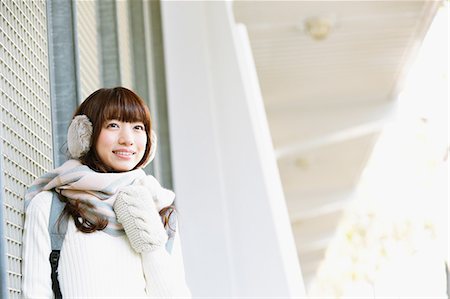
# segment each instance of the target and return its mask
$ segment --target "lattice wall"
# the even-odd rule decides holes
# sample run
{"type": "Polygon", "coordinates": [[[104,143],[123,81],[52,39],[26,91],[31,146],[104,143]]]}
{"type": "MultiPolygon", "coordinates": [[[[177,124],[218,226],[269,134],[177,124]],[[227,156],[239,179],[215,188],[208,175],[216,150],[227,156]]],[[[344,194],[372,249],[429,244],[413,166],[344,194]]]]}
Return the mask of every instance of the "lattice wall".
{"type": "Polygon", "coordinates": [[[47,33],[46,12],[46,1],[12,1],[0,0],[0,151],[0,175],[4,189],[0,190],[4,221],[3,225],[4,237],[0,242],[4,242],[8,292],[10,298],[20,298],[21,280],[21,247],[24,217],[23,212],[23,198],[25,190],[37,176],[52,168],[52,154],[51,115],[49,88],[47,33]]]}

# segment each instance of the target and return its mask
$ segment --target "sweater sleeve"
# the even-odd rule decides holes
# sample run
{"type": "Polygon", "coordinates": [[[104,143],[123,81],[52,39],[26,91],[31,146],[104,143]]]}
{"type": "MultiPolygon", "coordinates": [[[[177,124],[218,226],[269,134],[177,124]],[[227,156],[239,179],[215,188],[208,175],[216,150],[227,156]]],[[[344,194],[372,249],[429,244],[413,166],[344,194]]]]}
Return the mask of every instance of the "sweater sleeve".
{"type": "Polygon", "coordinates": [[[179,234],[175,233],[173,241],[171,253],[169,253],[165,247],[162,247],[152,251],[142,253],[142,258],[144,273],[146,281],[146,292],[150,297],[163,298],[192,298],[191,293],[187,285],[185,278],[184,268],[181,248],[179,234]]]}
{"type": "Polygon", "coordinates": [[[51,251],[50,238],[48,230],[48,222],[51,200],[51,196],[47,196],[47,192],[42,192],[33,199],[27,208],[25,214],[24,235],[23,233],[22,272],[23,276],[22,285],[23,298],[53,298],[53,292],[51,286],[51,269],[49,261],[49,255],[51,251]]]}

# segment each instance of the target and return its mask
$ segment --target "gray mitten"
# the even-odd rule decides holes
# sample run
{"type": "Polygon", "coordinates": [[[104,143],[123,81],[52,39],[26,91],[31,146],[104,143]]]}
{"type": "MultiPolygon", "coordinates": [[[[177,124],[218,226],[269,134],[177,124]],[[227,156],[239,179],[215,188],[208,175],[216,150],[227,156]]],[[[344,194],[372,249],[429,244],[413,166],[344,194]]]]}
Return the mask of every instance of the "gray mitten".
{"type": "Polygon", "coordinates": [[[155,205],[153,197],[146,187],[133,185],[122,188],[117,197],[113,207],[119,223],[123,225],[126,234],[130,241],[131,245],[136,252],[140,253],[153,250],[165,245],[168,239],[168,236],[162,222],[161,218],[155,205]]]}

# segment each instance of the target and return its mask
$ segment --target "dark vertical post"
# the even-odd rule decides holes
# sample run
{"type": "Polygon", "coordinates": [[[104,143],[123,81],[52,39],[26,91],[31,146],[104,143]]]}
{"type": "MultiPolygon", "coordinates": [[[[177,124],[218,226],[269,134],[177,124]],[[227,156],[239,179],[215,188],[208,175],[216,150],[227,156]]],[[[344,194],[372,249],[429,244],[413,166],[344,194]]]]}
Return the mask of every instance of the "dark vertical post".
{"type": "Polygon", "coordinates": [[[100,47],[100,56],[102,76],[102,83],[103,87],[114,87],[121,84],[120,67],[119,52],[118,39],[117,20],[116,5],[115,1],[107,0],[98,0],[97,3],[99,22],[98,31],[99,29],[100,47]]]}
{"type": "Polygon", "coordinates": [[[75,11],[74,2],[70,0],[48,0],[47,5],[48,33],[49,52],[50,86],[50,92],[52,112],[53,135],[54,157],[55,167],[60,165],[66,160],[66,154],[63,147],[66,143],[68,125],[71,119],[73,113],[78,103],[78,74],[76,44],[76,33],[74,24],[75,18],[75,11]]]}

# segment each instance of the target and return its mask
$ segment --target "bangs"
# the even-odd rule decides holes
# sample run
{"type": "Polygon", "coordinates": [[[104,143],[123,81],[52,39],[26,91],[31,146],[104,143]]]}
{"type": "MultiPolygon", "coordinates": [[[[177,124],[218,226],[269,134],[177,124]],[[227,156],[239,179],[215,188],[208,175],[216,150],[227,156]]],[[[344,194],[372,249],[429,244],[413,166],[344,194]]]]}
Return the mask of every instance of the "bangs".
{"type": "Polygon", "coordinates": [[[150,117],[149,113],[141,99],[137,97],[132,93],[128,94],[122,90],[122,91],[114,93],[108,98],[108,101],[103,110],[103,120],[105,121],[113,119],[118,120],[124,122],[142,122],[147,126],[149,125],[150,117]]]}

